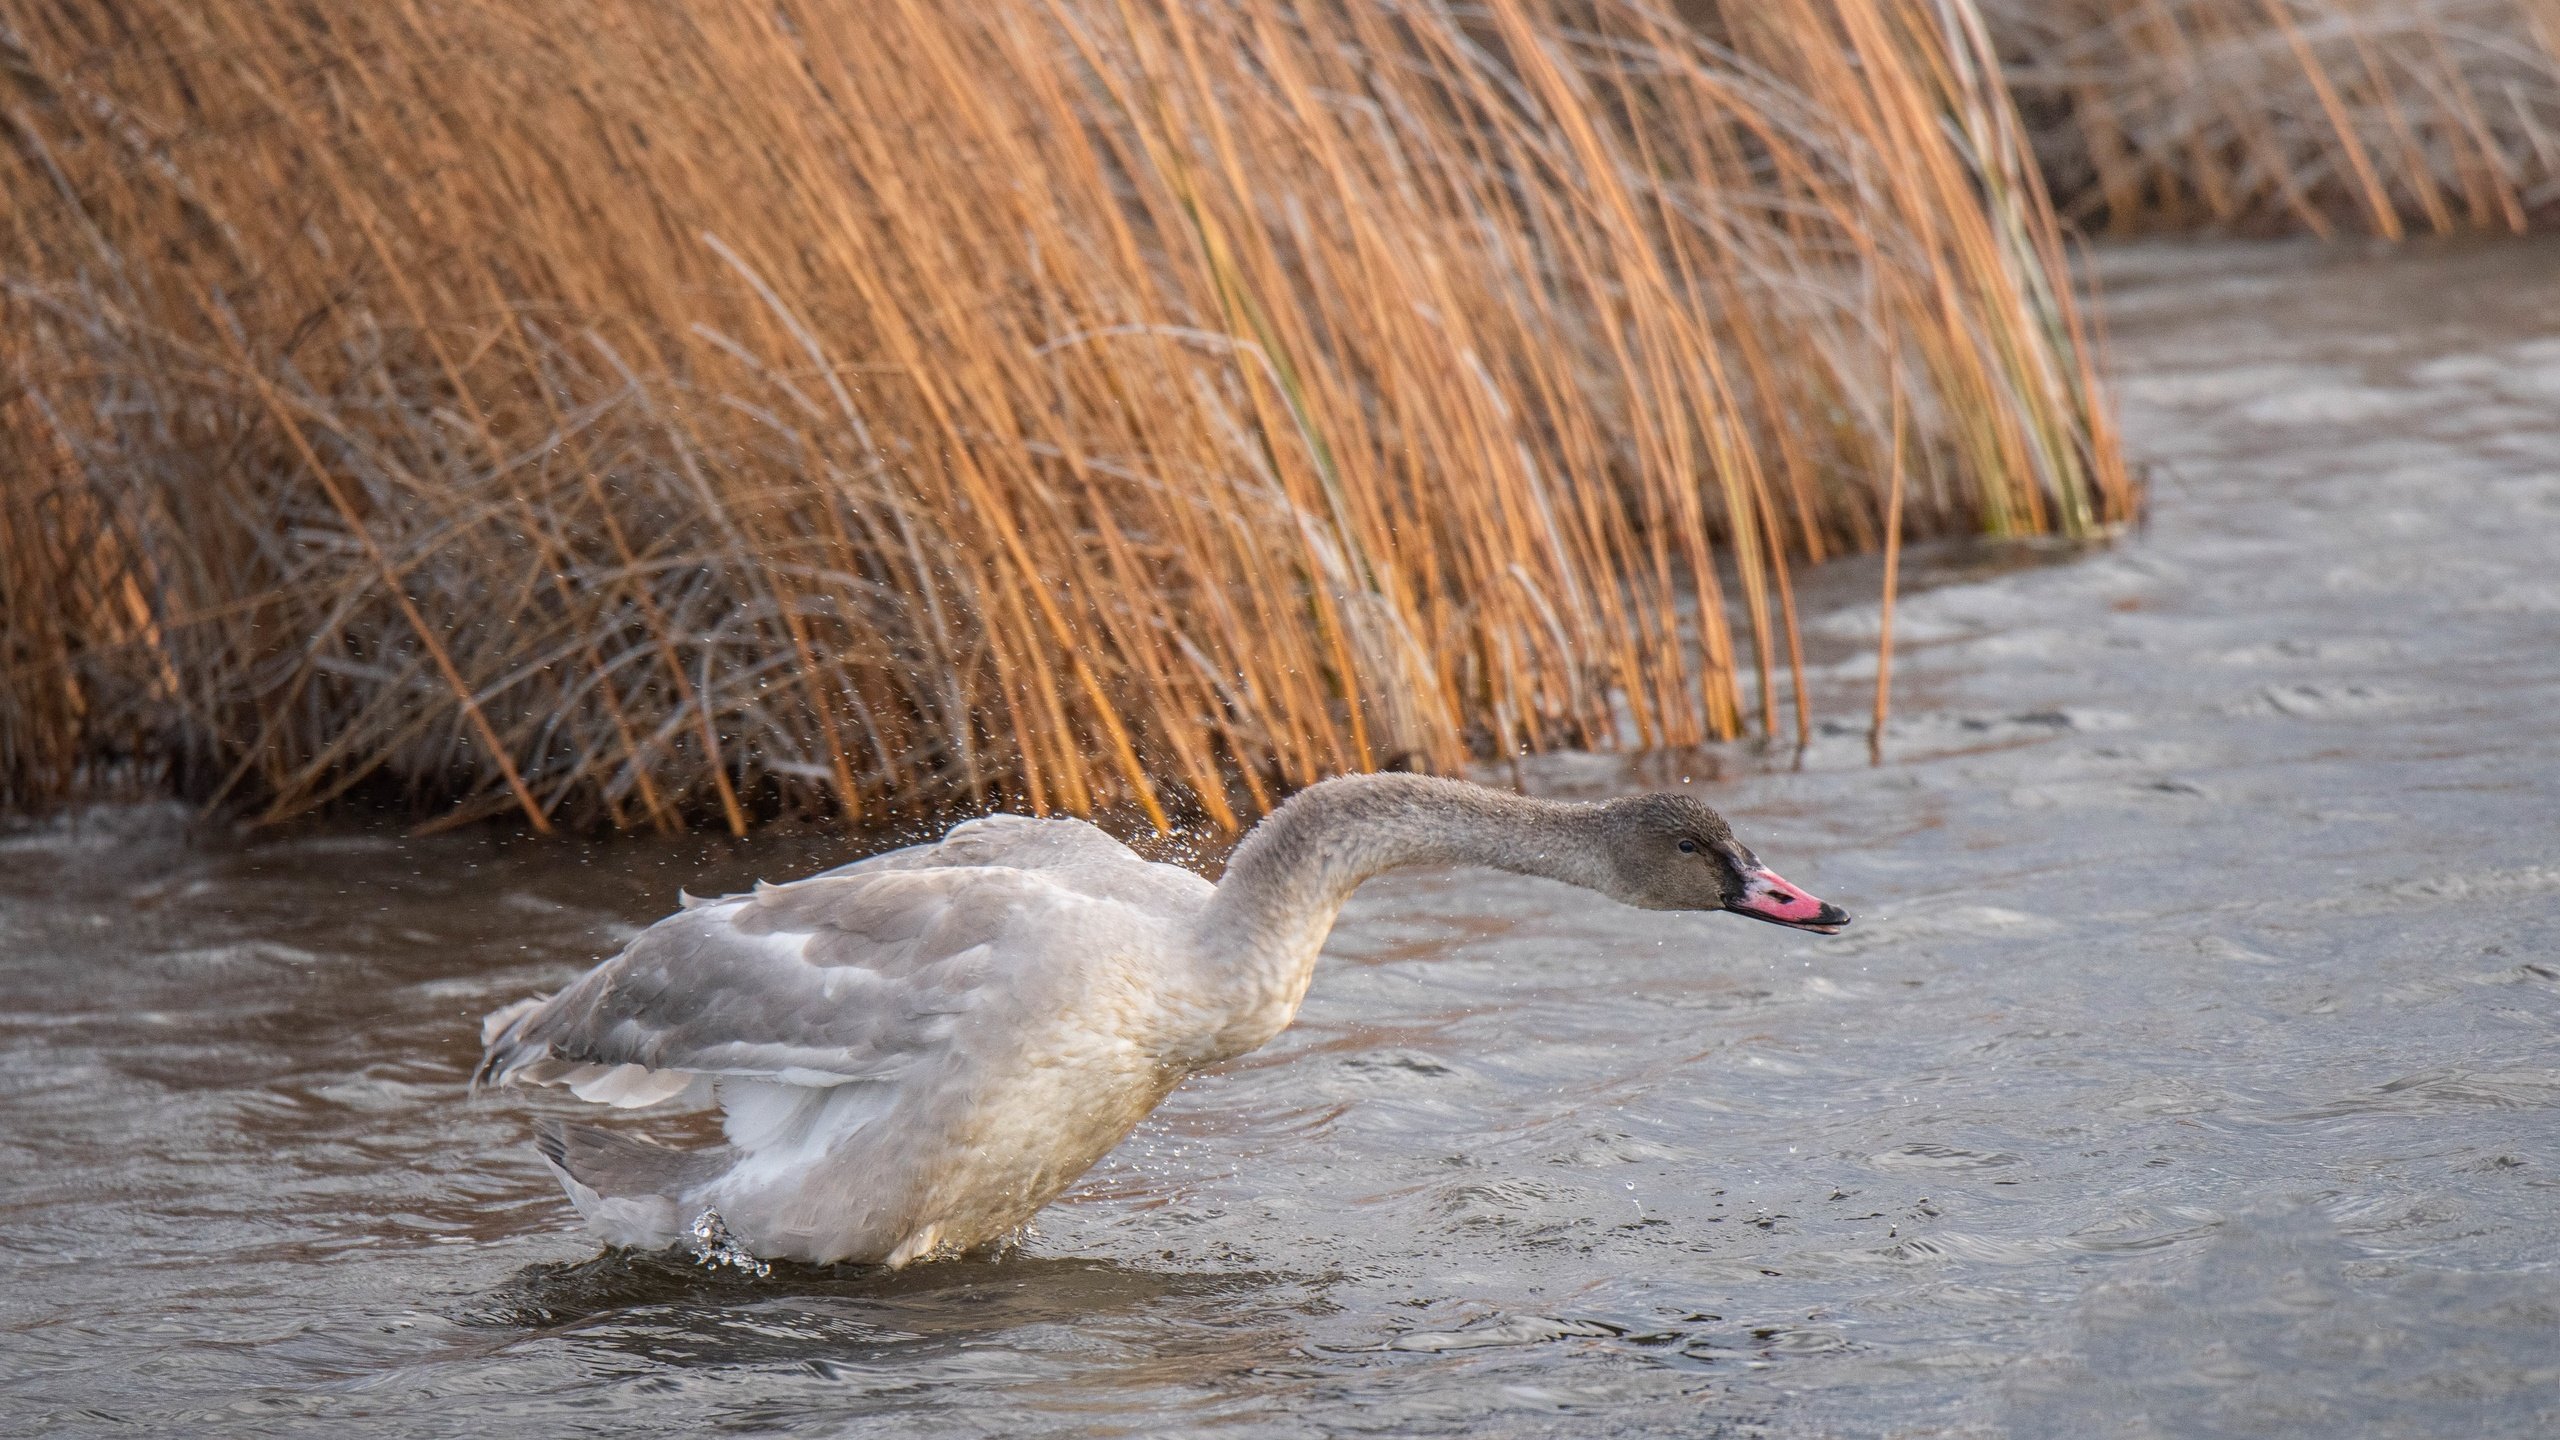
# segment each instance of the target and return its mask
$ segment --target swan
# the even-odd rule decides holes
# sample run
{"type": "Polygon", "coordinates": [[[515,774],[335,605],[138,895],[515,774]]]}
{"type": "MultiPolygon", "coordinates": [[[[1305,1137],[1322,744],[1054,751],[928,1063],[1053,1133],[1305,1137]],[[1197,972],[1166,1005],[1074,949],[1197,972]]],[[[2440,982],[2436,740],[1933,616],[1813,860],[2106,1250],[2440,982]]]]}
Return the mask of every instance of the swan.
{"type": "Polygon", "coordinates": [[[522,1000],[488,1015],[474,1085],[562,1085],[581,1099],[621,1108],[717,1094],[727,1143],[686,1151],[583,1125],[538,1123],[538,1148],[593,1234],[611,1244],[657,1248],[712,1234],[760,1258],[901,1265],[1000,1243],[1120,1141],[1188,1075],[1263,1046],[1294,1020],[1337,912],[1364,880],[1401,865],[1466,863],[1559,880],[1643,909],[1726,911],[1805,930],[1835,933],[1851,916],[1771,873],[1708,806],[1684,795],[1647,794],[1594,803],[1553,802],[1432,777],[1383,773],[1326,780],[1299,792],[1250,830],[1216,884],[1180,867],[1147,861],[1084,821],[997,814],[955,825],[943,838],[742,895],[693,899],[557,995],[522,1000]]]}

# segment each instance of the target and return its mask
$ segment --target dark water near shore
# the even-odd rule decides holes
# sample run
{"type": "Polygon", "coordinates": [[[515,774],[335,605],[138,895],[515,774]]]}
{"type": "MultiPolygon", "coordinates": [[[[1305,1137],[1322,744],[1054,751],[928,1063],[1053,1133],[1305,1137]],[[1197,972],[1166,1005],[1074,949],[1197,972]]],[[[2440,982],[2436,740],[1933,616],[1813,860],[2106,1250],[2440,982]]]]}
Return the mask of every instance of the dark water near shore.
{"type": "MultiPolygon", "coordinates": [[[[674,899],[839,858],[824,841],[605,847],[329,835],[240,843],[147,808],[0,835],[0,1428],[14,1434],[531,1434],[1124,1435],[2538,1436],[2560,1430],[2560,250],[2516,247],[2367,258],[2295,247],[2130,249],[2108,256],[2111,325],[2134,450],[2158,463],[2153,526],[2110,552],[2016,568],[1955,555],[1906,607],[1891,765],[1867,769],[1862,725],[1826,731],[1799,774],[1740,749],[1690,762],[1541,761],[1532,779],[1561,794],[1701,777],[1764,858],[1862,918],[1829,941],[1724,919],[1638,914],[1564,888],[1475,874],[1396,876],[1354,903],[1298,1026],[1230,1072],[1189,1083],[1008,1260],[744,1280],[661,1259],[597,1258],[527,1145],[530,1100],[461,1096],[483,1010],[572,977],[674,899]]],[[[1872,603],[1817,621],[1834,717],[1858,714],[1872,603]]]]}

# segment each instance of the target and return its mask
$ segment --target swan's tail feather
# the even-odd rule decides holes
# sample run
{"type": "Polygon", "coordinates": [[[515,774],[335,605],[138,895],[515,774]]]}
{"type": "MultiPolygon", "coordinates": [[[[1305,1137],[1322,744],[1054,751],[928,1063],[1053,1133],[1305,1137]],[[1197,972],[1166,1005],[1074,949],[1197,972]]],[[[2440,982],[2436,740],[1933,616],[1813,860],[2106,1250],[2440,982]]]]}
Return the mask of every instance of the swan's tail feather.
{"type": "Polygon", "coordinates": [[[726,1146],[702,1150],[683,1150],[588,1126],[545,1121],[537,1123],[537,1146],[547,1160],[600,1195],[615,1197],[661,1196],[678,1197],[724,1174],[738,1158],[738,1152],[726,1146]]]}
{"type": "Polygon", "coordinates": [[[728,1171],[740,1153],[727,1146],[691,1152],[628,1137],[607,1130],[546,1120],[536,1124],[536,1146],[592,1229],[613,1244],[650,1246],[674,1243],[697,1209],[693,1194],[728,1171]]]}

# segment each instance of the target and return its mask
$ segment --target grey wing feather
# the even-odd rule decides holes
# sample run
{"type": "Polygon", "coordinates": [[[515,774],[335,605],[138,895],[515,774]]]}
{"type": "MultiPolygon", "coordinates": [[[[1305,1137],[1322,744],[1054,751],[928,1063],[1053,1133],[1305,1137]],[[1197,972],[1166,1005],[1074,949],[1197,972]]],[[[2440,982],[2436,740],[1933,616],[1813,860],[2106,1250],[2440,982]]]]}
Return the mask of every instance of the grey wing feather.
{"type": "MultiPolygon", "coordinates": [[[[618,955],[549,1000],[493,1013],[476,1083],[599,1081],[608,1067],[776,1079],[808,1086],[893,1077],[946,1040],[952,1017],[970,1008],[994,967],[993,946],[1013,913],[1044,886],[1036,877],[1008,871],[913,871],[815,878],[685,910],[652,926],[618,955]]],[[[658,1100],[683,1087],[656,1086],[658,1100]]],[[[588,1097],[647,1104],[608,1093],[588,1097]]]]}
{"type": "Polygon", "coordinates": [[[1188,913],[1213,893],[1207,880],[1177,867],[1150,863],[1086,822],[996,815],[958,825],[941,841],[876,856],[793,883],[713,900],[697,900],[648,929],[620,954],[547,1001],[522,1002],[488,1016],[475,1083],[566,1083],[587,1099],[632,1106],[669,1098],[700,1074],[771,1079],[808,1087],[893,1078],[941,1051],[960,1017],[991,991],[1038,984],[1041,962],[1057,959],[1094,901],[1118,902],[1160,919],[1188,913]]]}
{"type": "Polygon", "coordinates": [[[1145,863],[1124,845],[1088,822],[997,813],[955,825],[942,839],[876,855],[834,868],[811,879],[892,870],[986,866],[1038,870],[1059,870],[1145,863]]]}

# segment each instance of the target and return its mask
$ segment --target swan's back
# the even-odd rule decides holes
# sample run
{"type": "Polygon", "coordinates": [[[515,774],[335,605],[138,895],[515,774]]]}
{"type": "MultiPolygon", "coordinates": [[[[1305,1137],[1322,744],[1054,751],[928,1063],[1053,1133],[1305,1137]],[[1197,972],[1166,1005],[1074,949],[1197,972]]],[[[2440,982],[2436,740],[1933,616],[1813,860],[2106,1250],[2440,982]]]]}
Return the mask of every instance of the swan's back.
{"type": "Polygon", "coordinates": [[[728,1146],[684,1153],[573,1126],[547,1132],[543,1150],[594,1227],[618,1243],[669,1244],[707,1207],[762,1253],[900,1261],[939,1247],[991,1240],[1029,1214],[950,1214],[936,1197],[1021,1191],[1071,1164],[1059,1186],[1115,1142],[1173,1082],[1149,1050],[1157,978],[1213,887],[1181,868],[1150,863],[1082,821],[993,816],[956,826],[945,838],[742,895],[693,900],[556,996],[522,1002],[488,1016],[479,1083],[563,1085],[586,1101],[643,1107],[717,1084],[728,1146]],[[1023,1173],[979,1174],[991,1162],[1023,1173]]]}

